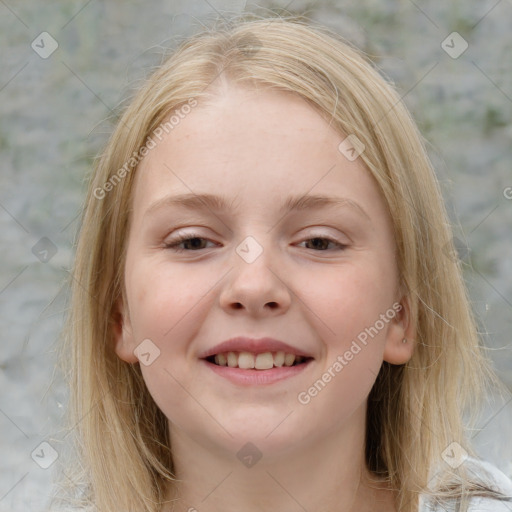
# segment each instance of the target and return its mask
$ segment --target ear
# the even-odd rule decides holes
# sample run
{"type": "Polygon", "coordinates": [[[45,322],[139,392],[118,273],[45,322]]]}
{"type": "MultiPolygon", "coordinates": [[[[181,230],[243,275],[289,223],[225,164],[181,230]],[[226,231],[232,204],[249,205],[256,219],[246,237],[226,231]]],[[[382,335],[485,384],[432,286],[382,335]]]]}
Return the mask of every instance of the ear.
{"type": "Polygon", "coordinates": [[[383,357],[388,363],[397,365],[404,364],[410,360],[414,352],[416,333],[416,326],[412,318],[412,313],[411,300],[409,295],[404,295],[400,302],[401,308],[395,307],[396,314],[389,324],[383,357]],[[404,339],[408,341],[403,342],[404,339]]]}
{"type": "Polygon", "coordinates": [[[131,325],[130,317],[128,309],[124,304],[123,299],[121,297],[116,303],[113,315],[113,327],[114,349],[119,358],[128,363],[133,363],[138,362],[138,358],[134,354],[135,345],[131,325]]]}

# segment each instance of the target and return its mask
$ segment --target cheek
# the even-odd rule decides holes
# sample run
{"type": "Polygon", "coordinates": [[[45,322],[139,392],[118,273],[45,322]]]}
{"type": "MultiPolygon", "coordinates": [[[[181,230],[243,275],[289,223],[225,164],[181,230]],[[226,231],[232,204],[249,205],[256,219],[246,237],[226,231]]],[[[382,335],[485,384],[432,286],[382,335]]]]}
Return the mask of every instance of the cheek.
{"type": "MultiPolygon", "coordinates": [[[[309,277],[303,300],[316,314],[323,325],[324,340],[328,348],[343,349],[354,338],[366,328],[371,326],[384,314],[391,308],[394,295],[394,274],[377,262],[367,258],[355,264],[348,264],[334,269],[327,269],[313,278],[309,277]]],[[[384,335],[386,330],[381,328],[384,335]]]]}
{"type": "Polygon", "coordinates": [[[319,318],[315,322],[318,333],[322,332],[325,352],[314,379],[295,397],[305,415],[309,417],[324,418],[324,428],[335,428],[361,407],[373,386],[383,360],[383,354],[386,334],[390,319],[383,321],[381,315],[392,314],[393,289],[392,280],[381,272],[378,264],[371,265],[366,260],[366,264],[345,266],[316,279],[307,294],[308,307],[317,313],[319,318]]]}
{"type": "Polygon", "coordinates": [[[127,289],[129,296],[136,299],[130,302],[133,331],[141,336],[148,337],[154,336],[163,349],[173,340],[185,338],[177,335],[178,331],[187,332],[189,338],[191,333],[189,324],[195,312],[199,311],[202,303],[208,299],[208,293],[214,285],[215,281],[210,274],[206,276],[200,273],[181,269],[178,265],[171,266],[167,264],[153,264],[149,263],[134,267],[130,277],[131,289],[127,289]],[[184,330],[183,326],[188,326],[188,330],[184,330]]]}
{"type": "MultiPolygon", "coordinates": [[[[143,377],[147,387],[156,404],[172,422],[178,426],[182,426],[183,418],[188,416],[183,414],[185,403],[192,409],[187,413],[199,416],[206,413],[194,402],[186,390],[190,389],[195,374],[194,361],[190,347],[190,341],[196,338],[202,322],[201,318],[206,314],[211,305],[214,287],[218,280],[218,274],[207,272],[197,272],[164,263],[148,263],[131,266],[127,290],[129,296],[132,327],[136,344],[147,338],[154,342],[156,356],[149,365],[140,364],[143,377]]],[[[194,395],[199,396],[206,391],[195,389],[194,395]]]]}
{"type": "Polygon", "coordinates": [[[318,408],[318,415],[324,408],[335,411],[344,416],[354,410],[365,400],[375,381],[382,363],[387,331],[395,313],[393,306],[395,283],[395,274],[391,268],[384,268],[384,262],[374,261],[341,269],[329,285],[330,295],[329,299],[323,299],[324,322],[329,325],[332,332],[324,339],[327,353],[323,369],[324,373],[319,376],[321,381],[308,395],[315,396],[315,404],[311,409],[318,408]]]}

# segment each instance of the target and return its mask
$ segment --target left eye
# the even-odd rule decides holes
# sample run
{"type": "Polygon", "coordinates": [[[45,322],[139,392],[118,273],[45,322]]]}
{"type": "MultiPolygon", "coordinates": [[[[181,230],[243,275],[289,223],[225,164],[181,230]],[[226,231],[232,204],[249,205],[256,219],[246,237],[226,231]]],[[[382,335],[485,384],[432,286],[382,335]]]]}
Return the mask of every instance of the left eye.
{"type": "MultiPolygon", "coordinates": [[[[184,235],[165,244],[165,248],[179,252],[186,251],[196,251],[206,248],[202,242],[204,241],[208,242],[209,240],[200,236],[190,235],[184,235]],[[178,246],[184,244],[183,248],[178,246]]],[[[328,249],[329,244],[333,244],[341,250],[345,249],[347,246],[331,238],[325,237],[312,237],[314,238],[306,239],[300,243],[308,243],[313,242],[311,247],[306,247],[314,250],[323,252],[328,249]]]]}
{"type": "Polygon", "coordinates": [[[302,243],[314,242],[313,247],[322,251],[326,250],[329,243],[333,244],[337,246],[342,250],[346,248],[347,246],[338,242],[332,238],[324,237],[315,237],[303,241],[302,243]]]}

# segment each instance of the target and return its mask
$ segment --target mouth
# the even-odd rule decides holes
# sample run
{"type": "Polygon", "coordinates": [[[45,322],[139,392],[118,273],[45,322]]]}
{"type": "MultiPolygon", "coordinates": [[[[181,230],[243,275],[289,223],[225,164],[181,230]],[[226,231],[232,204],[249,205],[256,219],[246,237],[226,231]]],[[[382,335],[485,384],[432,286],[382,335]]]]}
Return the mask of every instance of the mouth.
{"type": "Polygon", "coordinates": [[[284,367],[292,367],[304,365],[314,359],[311,357],[307,357],[284,352],[284,351],[258,353],[258,354],[244,351],[240,352],[229,351],[209,356],[203,359],[211,364],[221,367],[227,367],[240,369],[261,371],[284,367]]]}

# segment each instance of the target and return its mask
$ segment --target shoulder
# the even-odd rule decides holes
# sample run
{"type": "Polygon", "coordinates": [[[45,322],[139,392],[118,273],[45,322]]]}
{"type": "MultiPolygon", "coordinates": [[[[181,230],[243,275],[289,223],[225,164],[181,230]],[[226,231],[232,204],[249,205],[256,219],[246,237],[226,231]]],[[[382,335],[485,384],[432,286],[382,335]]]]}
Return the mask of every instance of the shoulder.
{"type": "Polygon", "coordinates": [[[98,509],[93,505],[89,505],[91,506],[74,506],[66,508],[61,507],[57,509],[54,508],[46,509],[45,512],[98,512],[98,509]]]}
{"type": "MultiPolygon", "coordinates": [[[[469,474],[472,480],[480,483],[506,496],[511,498],[509,502],[486,497],[473,497],[470,502],[467,512],[512,512],[512,481],[501,471],[493,465],[486,461],[469,457],[464,463],[469,474]]],[[[455,512],[459,510],[457,505],[448,506],[434,505],[427,500],[424,496],[421,496],[419,512],[455,512]]]]}
{"type": "Polygon", "coordinates": [[[60,506],[57,508],[48,508],[43,512],[98,512],[98,509],[92,504],[88,505],[81,505],[83,506],[78,505],[60,506]]]}
{"type": "Polygon", "coordinates": [[[98,512],[98,510],[95,506],[91,505],[92,506],[76,507],[69,508],[49,509],[44,512],[98,512]]]}
{"type": "Polygon", "coordinates": [[[468,458],[465,463],[468,469],[476,478],[484,480],[491,487],[507,495],[512,495],[512,480],[492,464],[486,461],[473,458],[468,458]]]}

